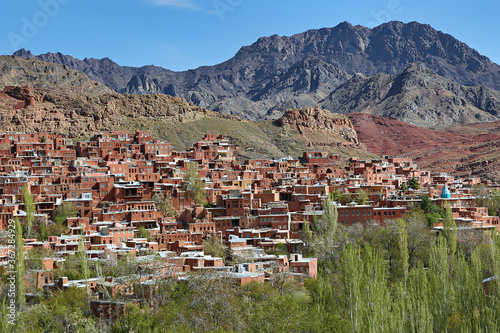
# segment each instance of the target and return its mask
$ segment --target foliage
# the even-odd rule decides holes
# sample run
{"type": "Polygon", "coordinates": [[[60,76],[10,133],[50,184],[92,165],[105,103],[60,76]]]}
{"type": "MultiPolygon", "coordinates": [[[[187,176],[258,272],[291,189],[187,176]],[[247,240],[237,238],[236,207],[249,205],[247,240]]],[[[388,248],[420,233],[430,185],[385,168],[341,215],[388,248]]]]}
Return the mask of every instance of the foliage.
{"type": "Polygon", "coordinates": [[[330,199],[336,202],[343,202],[343,194],[338,190],[333,191],[335,192],[330,193],[330,199]]]}
{"type": "Polygon", "coordinates": [[[316,215],[314,221],[314,236],[311,243],[311,248],[313,249],[313,253],[322,261],[327,261],[332,260],[335,253],[335,246],[337,242],[338,232],[337,234],[338,216],[337,208],[335,202],[328,198],[323,203],[323,213],[319,219],[316,215]]]}
{"type": "Polygon", "coordinates": [[[66,233],[69,228],[65,225],[63,224],[53,223],[49,223],[47,227],[45,229],[44,236],[59,236],[65,233],[66,233]]]}
{"type": "Polygon", "coordinates": [[[365,205],[368,203],[369,199],[368,192],[362,189],[361,189],[356,192],[356,196],[354,200],[359,204],[361,205],[365,205]]]}
{"type": "Polygon", "coordinates": [[[209,237],[203,241],[203,245],[204,253],[211,256],[226,259],[229,255],[229,249],[223,242],[220,238],[213,236],[209,237]]]}
{"type": "Polygon", "coordinates": [[[53,221],[57,224],[62,225],[65,223],[67,218],[76,216],[76,212],[73,203],[69,201],[63,201],[61,205],[57,206],[54,211],[54,216],[53,221]]]}
{"type": "Polygon", "coordinates": [[[312,253],[313,249],[313,235],[310,226],[308,222],[304,220],[303,224],[303,228],[302,232],[301,237],[304,243],[304,250],[306,255],[308,255],[312,253]]]}
{"type": "Polygon", "coordinates": [[[149,241],[153,240],[152,239],[150,232],[146,230],[144,226],[142,226],[138,228],[139,232],[138,237],[141,238],[145,238],[149,241]]]}
{"type": "Polygon", "coordinates": [[[445,209],[445,217],[443,220],[443,234],[447,244],[448,250],[449,255],[454,256],[456,250],[457,244],[457,236],[458,232],[457,225],[454,218],[453,219],[453,214],[448,203],[445,209]]]}
{"type": "Polygon", "coordinates": [[[438,211],[438,207],[434,204],[426,194],[423,194],[421,199],[420,208],[427,214],[429,213],[433,213],[438,211]]]}
{"type": "Polygon", "coordinates": [[[347,204],[354,201],[355,202],[361,205],[363,205],[367,204],[369,199],[368,192],[362,189],[360,189],[355,193],[346,193],[341,196],[342,201],[340,201],[344,204],[347,204]]]}
{"type": "Polygon", "coordinates": [[[420,186],[418,179],[414,177],[412,177],[408,182],[408,186],[410,189],[417,190],[421,187],[420,186]]]}
{"type": "Polygon", "coordinates": [[[194,162],[187,162],[187,171],[182,184],[181,189],[185,191],[187,197],[192,199],[195,204],[203,204],[206,202],[206,198],[205,183],[201,179],[198,172],[198,163],[194,162]]]}
{"type": "MultiPolygon", "coordinates": [[[[261,284],[254,282],[241,287],[226,274],[212,270],[204,270],[188,274],[184,280],[160,279],[149,296],[151,303],[130,306],[119,320],[109,322],[95,317],[90,313],[85,290],[77,289],[56,292],[47,299],[34,304],[21,307],[18,312],[19,324],[16,331],[31,332],[98,332],[102,331],[125,332],[219,332],[227,331],[258,332],[496,332],[500,330],[500,306],[498,297],[500,290],[500,279],[490,279],[486,293],[483,284],[484,279],[500,275],[500,241],[497,235],[466,233],[457,230],[450,208],[443,209],[443,231],[438,237],[426,227],[426,211],[415,209],[400,219],[382,227],[374,225],[363,228],[347,228],[337,224],[336,206],[328,199],[324,204],[325,214],[315,219],[314,232],[310,233],[311,250],[320,258],[317,278],[294,284],[279,265],[267,268],[270,283],[261,284]]],[[[152,272],[162,261],[152,256],[135,260],[126,256],[119,260],[113,255],[100,267],[88,267],[88,276],[127,277],[131,286],[152,272]]],[[[77,256],[67,258],[63,268],[56,270],[56,278],[64,275],[71,279],[82,278],[85,270],[82,258],[77,256]]],[[[35,270],[45,253],[28,255],[26,268],[35,270]]],[[[146,296],[138,291],[139,297],[146,296]]]]}
{"type": "Polygon", "coordinates": [[[400,191],[404,193],[406,193],[408,190],[408,186],[406,182],[402,182],[399,188],[400,191]]]}
{"type": "Polygon", "coordinates": [[[35,202],[33,196],[28,189],[27,185],[25,184],[22,188],[23,201],[24,205],[24,211],[25,211],[27,215],[25,217],[24,223],[27,231],[26,236],[27,238],[31,238],[31,233],[33,225],[33,223],[35,219],[36,207],[35,202]]]}
{"type": "Polygon", "coordinates": [[[14,220],[15,226],[15,240],[14,244],[15,250],[15,290],[16,306],[21,309],[25,304],[25,284],[24,280],[25,272],[25,267],[24,260],[25,258],[24,243],[22,235],[22,227],[20,222],[17,218],[14,220]]]}
{"type": "Polygon", "coordinates": [[[37,240],[40,241],[44,241],[48,239],[47,227],[46,226],[45,222],[41,222],[39,225],[39,232],[37,236],[37,240]]]}
{"type": "Polygon", "coordinates": [[[162,192],[157,192],[152,198],[152,199],[155,203],[157,210],[162,213],[165,217],[175,217],[176,212],[174,207],[173,204],[172,199],[169,193],[166,194],[166,195],[162,192]]]}
{"type": "Polygon", "coordinates": [[[500,190],[494,189],[488,187],[483,184],[478,184],[473,187],[471,192],[474,195],[476,204],[479,206],[487,207],[489,215],[496,216],[500,214],[500,190]]]}

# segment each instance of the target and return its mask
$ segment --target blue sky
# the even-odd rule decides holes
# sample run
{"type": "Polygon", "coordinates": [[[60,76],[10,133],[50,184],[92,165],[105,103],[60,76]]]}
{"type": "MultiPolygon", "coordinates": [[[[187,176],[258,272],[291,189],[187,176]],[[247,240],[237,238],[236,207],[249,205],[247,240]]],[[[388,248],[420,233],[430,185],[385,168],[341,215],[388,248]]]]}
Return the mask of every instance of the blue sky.
{"type": "Polygon", "coordinates": [[[79,58],[109,58],[121,65],[135,66],[156,65],[175,70],[184,70],[222,62],[232,57],[241,46],[252,44],[260,37],[274,35],[290,35],[311,29],[334,26],[343,21],[370,27],[391,20],[407,22],[414,21],[428,24],[461,40],[496,62],[500,64],[500,22],[499,17],[500,5],[499,1],[401,0],[321,0],[315,1],[281,0],[71,0],[24,0],[3,2],[0,14],[0,54],[11,54],[21,47],[36,53],[59,52],[79,58]]]}

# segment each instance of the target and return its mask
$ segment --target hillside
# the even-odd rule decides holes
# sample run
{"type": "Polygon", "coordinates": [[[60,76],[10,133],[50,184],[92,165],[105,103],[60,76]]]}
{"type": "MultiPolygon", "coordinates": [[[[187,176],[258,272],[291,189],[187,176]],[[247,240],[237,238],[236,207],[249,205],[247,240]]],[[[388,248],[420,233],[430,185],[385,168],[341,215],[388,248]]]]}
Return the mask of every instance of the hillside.
{"type": "Polygon", "coordinates": [[[68,71],[64,66],[32,60],[26,60],[10,57],[0,57],[0,68],[10,76],[1,79],[6,87],[0,90],[0,132],[51,132],[77,138],[89,137],[96,132],[122,129],[150,131],[157,137],[170,141],[175,149],[184,150],[207,133],[215,132],[230,137],[234,143],[246,148],[241,152],[244,157],[283,157],[288,155],[299,156],[303,151],[317,146],[329,152],[364,157],[374,156],[365,151],[358,141],[349,120],[343,115],[336,115],[326,111],[317,110],[309,114],[302,110],[302,125],[292,123],[289,117],[283,120],[254,122],[242,120],[236,116],[227,115],[207,110],[188,102],[182,98],[162,94],[138,95],[112,93],[103,85],[89,79],[83,74],[74,70],[68,71]],[[13,87],[14,82],[32,82],[26,78],[35,78],[36,86],[13,87]],[[301,128],[304,123],[311,131],[304,133],[301,128]],[[78,77],[77,81],[68,79],[68,75],[78,77]]]}
{"type": "Polygon", "coordinates": [[[360,112],[391,117],[408,123],[425,127],[442,127],[457,124],[466,124],[478,122],[486,122],[498,120],[500,116],[500,91],[484,87],[473,87],[465,86],[444,78],[429,70],[425,65],[416,63],[406,69],[400,74],[391,76],[383,74],[379,74],[369,77],[357,75],[336,89],[326,98],[317,104],[321,107],[341,113],[351,113],[360,112]]]}
{"type": "MultiPolygon", "coordinates": [[[[352,76],[358,73],[368,76],[378,74],[397,75],[416,62],[421,62],[438,75],[463,85],[488,87],[500,90],[500,66],[453,37],[424,24],[416,23],[388,22],[372,29],[344,22],[332,28],[315,29],[290,36],[274,36],[260,38],[250,46],[242,47],[233,58],[214,66],[205,66],[188,71],[176,72],[156,66],[132,67],[120,66],[109,59],[78,59],[58,53],[49,53],[36,56],[25,50],[16,51],[15,55],[25,58],[32,58],[66,65],[84,72],[92,79],[102,82],[118,92],[135,94],[162,93],[185,98],[194,104],[224,113],[236,114],[246,119],[278,118],[288,107],[298,108],[315,105],[352,76]]],[[[348,113],[359,110],[348,109],[348,113]]]]}
{"type": "Polygon", "coordinates": [[[387,155],[413,158],[422,168],[440,172],[446,172],[461,176],[473,176],[500,181],[500,152],[498,148],[500,144],[500,121],[484,124],[477,124],[465,126],[455,126],[439,130],[432,130],[412,125],[390,118],[367,114],[354,113],[349,116],[361,142],[365,144],[368,151],[378,155],[387,155]]]}

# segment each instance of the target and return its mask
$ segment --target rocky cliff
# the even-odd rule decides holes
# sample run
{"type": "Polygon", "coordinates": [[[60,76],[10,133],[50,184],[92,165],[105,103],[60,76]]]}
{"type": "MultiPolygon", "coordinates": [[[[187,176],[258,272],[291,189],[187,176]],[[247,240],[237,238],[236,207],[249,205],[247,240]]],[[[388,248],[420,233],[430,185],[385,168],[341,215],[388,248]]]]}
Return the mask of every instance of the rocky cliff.
{"type": "Polygon", "coordinates": [[[337,114],[318,108],[306,107],[301,109],[287,109],[281,118],[276,121],[279,125],[296,130],[301,137],[307,142],[307,146],[313,149],[321,150],[325,147],[337,147],[365,149],[364,145],[360,144],[355,130],[349,118],[341,114],[337,114]]]}

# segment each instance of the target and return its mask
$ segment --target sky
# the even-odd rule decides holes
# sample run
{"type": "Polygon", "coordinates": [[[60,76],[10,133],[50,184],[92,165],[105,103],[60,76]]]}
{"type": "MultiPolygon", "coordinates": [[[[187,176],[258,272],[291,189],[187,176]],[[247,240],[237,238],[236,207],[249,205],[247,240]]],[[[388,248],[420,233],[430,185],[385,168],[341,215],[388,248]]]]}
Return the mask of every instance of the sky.
{"type": "Polygon", "coordinates": [[[395,20],[405,22],[417,21],[452,35],[500,65],[500,2],[492,0],[460,1],[452,0],[308,0],[105,0],[23,0],[19,1],[2,1],[0,15],[0,54],[7,55],[23,47],[35,54],[50,52],[60,52],[80,59],[108,57],[120,65],[129,66],[155,65],[177,71],[191,69],[205,65],[213,65],[231,58],[243,46],[252,44],[260,37],[276,34],[288,36],[308,30],[335,26],[344,21],[372,28],[384,22],[395,20]]]}

